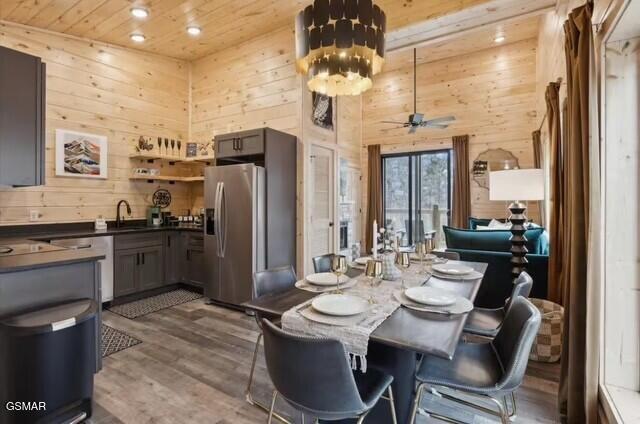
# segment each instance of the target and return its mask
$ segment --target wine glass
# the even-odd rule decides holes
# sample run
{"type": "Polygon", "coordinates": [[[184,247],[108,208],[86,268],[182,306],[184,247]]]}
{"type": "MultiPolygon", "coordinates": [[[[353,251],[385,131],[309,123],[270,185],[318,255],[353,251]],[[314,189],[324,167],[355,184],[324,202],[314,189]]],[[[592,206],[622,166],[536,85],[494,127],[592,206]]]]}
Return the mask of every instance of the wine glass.
{"type": "Polygon", "coordinates": [[[178,153],[179,151],[178,156],[181,156],[181,144],[182,146],[181,140],[178,140],[177,143],[178,153]]]}
{"type": "Polygon", "coordinates": [[[161,154],[162,138],[160,137],[157,138],[158,149],[158,153],[159,155],[161,154]]]}
{"type": "Polygon", "coordinates": [[[171,139],[172,157],[173,156],[175,155],[174,151],[175,145],[175,140],[173,139],[171,139]]]}
{"type": "Polygon", "coordinates": [[[165,155],[168,155],[168,152],[169,140],[170,139],[166,138],[164,140],[165,151],[165,155]]]}
{"type": "Polygon", "coordinates": [[[333,255],[331,263],[331,268],[333,272],[337,278],[337,292],[341,294],[340,285],[340,277],[347,272],[347,261],[345,256],[341,255],[333,255]]]}
{"type": "MultiPolygon", "coordinates": [[[[396,256],[395,264],[406,270],[410,267],[411,264],[409,252],[398,252],[396,256]]],[[[404,273],[403,271],[402,280],[402,286],[403,292],[407,288],[405,284],[404,273]]]]}
{"type": "Polygon", "coordinates": [[[371,289],[369,301],[370,305],[375,303],[373,296],[373,291],[375,280],[382,277],[382,261],[378,259],[371,259],[366,262],[365,268],[365,274],[369,280],[371,289]]]}
{"type": "Polygon", "coordinates": [[[422,242],[418,242],[415,249],[416,253],[419,258],[420,262],[421,271],[424,271],[424,261],[426,253],[426,248],[424,243],[422,242]]]}

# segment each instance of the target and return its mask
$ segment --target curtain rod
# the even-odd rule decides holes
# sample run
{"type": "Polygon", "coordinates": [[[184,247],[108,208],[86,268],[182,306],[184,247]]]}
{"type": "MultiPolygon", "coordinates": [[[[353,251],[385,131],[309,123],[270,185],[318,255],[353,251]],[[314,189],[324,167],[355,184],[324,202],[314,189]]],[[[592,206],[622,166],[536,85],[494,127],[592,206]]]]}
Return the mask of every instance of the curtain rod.
{"type": "MultiPolygon", "coordinates": [[[[547,118],[547,112],[545,111],[541,122],[537,130],[537,131],[541,131],[542,128],[547,118]]],[[[557,84],[561,85],[563,84],[563,80],[562,77],[559,77],[556,81],[557,84]]]]}

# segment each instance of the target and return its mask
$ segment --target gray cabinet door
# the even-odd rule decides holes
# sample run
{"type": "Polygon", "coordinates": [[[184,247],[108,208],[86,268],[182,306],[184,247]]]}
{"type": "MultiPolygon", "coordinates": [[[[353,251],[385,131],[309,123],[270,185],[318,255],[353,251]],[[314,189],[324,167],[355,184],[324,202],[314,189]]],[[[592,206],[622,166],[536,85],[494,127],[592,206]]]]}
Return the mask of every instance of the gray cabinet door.
{"type": "Polygon", "coordinates": [[[137,284],[137,279],[139,256],[137,250],[121,250],[114,253],[114,297],[117,297],[132,294],[138,291],[137,284]]]}
{"type": "Polygon", "coordinates": [[[220,159],[241,156],[247,156],[260,154],[264,153],[264,129],[257,129],[255,130],[250,130],[218,136],[215,139],[216,158],[220,159]]]}
{"type": "Polygon", "coordinates": [[[204,253],[203,249],[199,249],[189,248],[188,253],[188,283],[200,287],[204,287],[205,277],[205,272],[204,253]]]}
{"type": "Polygon", "coordinates": [[[165,253],[164,257],[165,271],[165,285],[174,284],[182,281],[182,247],[180,233],[173,231],[169,231],[165,234],[164,243],[165,253]]]}
{"type": "Polygon", "coordinates": [[[40,58],[0,46],[0,185],[17,186],[31,186],[44,184],[44,141],[45,85],[46,77],[45,67],[40,58]]]}
{"type": "Polygon", "coordinates": [[[138,267],[138,290],[146,290],[156,288],[162,286],[164,283],[164,275],[162,255],[163,251],[162,246],[156,246],[139,249],[140,261],[138,267]]]}

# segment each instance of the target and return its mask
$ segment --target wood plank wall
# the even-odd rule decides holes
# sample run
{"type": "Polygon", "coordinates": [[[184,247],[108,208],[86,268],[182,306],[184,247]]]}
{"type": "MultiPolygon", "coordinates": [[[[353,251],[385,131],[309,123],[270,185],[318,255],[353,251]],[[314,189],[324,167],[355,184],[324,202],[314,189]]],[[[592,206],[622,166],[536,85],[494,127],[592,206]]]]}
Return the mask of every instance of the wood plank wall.
{"type": "MultiPolygon", "coordinates": [[[[354,166],[360,166],[361,124],[361,113],[360,98],[339,99],[337,111],[337,131],[330,132],[314,127],[310,120],[310,95],[303,80],[295,71],[294,32],[293,27],[286,26],[257,38],[198,60],[192,63],[192,76],[191,91],[192,99],[191,128],[192,140],[199,142],[210,140],[217,135],[235,131],[261,127],[271,127],[297,136],[299,141],[298,150],[298,270],[303,270],[306,238],[305,231],[306,210],[305,201],[305,185],[308,160],[308,147],[312,142],[335,146],[341,156],[347,157],[354,166]]],[[[195,187],[193,194],[195,208],[201,207],[203,201],[201,189],[195,187]]]]}
{"type": "MultiPolygon", "coordinates": [[[[536,124],[536,39],[534,38],[466,54],[425,63],[418,64],[418,111],[426,113],[428,118],[454,114],[457,121],[445,130],[424,129],[410,136],[405,129],[389,130],[394,125],[380,124],[381,120],[405,120],[413,110],[413,73],[412,64],[380,74],[375,79],[373,89],[364,94],[363,109],[363,169],[366,169],[366,145],[381,144],[383,154],[392,153],[450,148],[452,135],[470,134],[470,163],[482,152],[491,148],[502,148],[508,150],[518,157],[521,168],[533,167],[533,155],[531,143],[531,132],[536,124]]],[[[489,202],[488,190],[471,180],[472,215],[480,217],[504,217],[507,212],[505,202],[489,202]]],[[[531,205],[529,214],[532,219],[539,219],[536,205],[531,205]]],[[[390,54],[389,61],[394,59],[390,54]]]]}
{"type": "Polygon", "coordinates": [[[190,189],[184,182],[173,185],[129,181],[133,167],[162,167],[161,173],[180,175],[186,170],[168,170],[169,164],[141,164],[128,158],[140,135],[186,140],[188,135],[188,63],[158,56],[0,21],[0,45],[41,57],[47,66],[46,155],[46,186],[26,188],[0,188],[0,225],[29,223],[29,210],[37,210],[41,214],[39,222],[91,221],[100,215],[109,219],[115,218],[117,200],[126,198],[131,204],[134,217],[144,218],[153,192],[159,187],[167,187],[173,195],[172,211],[182,213],[191,206],[190,189]],[[108,180],[98,180],[56,177],[54,169],[54,133],[57,128],[100,134],[108,137],[108,180]]]}

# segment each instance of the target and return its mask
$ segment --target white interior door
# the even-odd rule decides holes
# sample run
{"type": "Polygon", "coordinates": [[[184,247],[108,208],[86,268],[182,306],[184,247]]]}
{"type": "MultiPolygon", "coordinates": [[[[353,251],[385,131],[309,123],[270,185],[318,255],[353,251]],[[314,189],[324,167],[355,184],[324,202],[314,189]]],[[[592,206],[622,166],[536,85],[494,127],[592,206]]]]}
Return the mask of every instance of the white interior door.
{"type": "Polygon", "coordinates": [[[335,206],[335,176],[334,151],[317,145],[311,145],[311,157],[309,195],[308,201],[309,211],[308,257],[307,261],[308,271],[313,273],[312,257],[334,252],[335,242],[334,238],[335,206]]]}
{"type": "Polygon", "coordinates": [[[361,186],[362,184],[361,171],[357,169],[352,169],[350,173],[350,183],[352,190],[351,195],[353,203],[353,236],[351,244],[360,243],[361,247],[361,251],[363,249],[362,238],[362,197],[361,186]]]}

